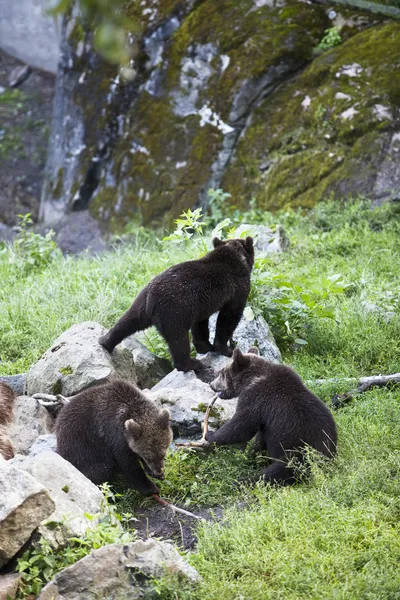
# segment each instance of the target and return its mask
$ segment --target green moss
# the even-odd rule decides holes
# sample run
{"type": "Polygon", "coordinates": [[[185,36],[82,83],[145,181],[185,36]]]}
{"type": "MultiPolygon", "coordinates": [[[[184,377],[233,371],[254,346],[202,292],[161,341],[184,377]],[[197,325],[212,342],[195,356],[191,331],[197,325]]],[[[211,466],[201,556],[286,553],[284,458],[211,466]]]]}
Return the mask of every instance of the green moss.
{"type": "MultiPolygon", "coordinates": [[[[223,407],[218,408],[216,407],[212,407],[208,416],[219,419],[221,416],[221,411],[223,411],[223,407]]],[[[207,405],[203,403],[198,403],[200,404],[196,407],[192,407],[191,411],[204,413],[207,411],[208,405],[207,405]]]]}
{"type": "Polygon", "coordinates": [[[69,365],[65,367],[61,367],[59,370],[60,373],[64,376],[68,375],[73,374],[73,370],[69,365]]]}
{"type": "Polygon", "coordinates": [[[63,184],[65,171],[64,168],[59,168],[57,172],[57,176],[55,184],[52,190],[52,194],[53,198],[58,199],[61,197],[63,189],[63,184]]]}
{"type": "Polygon", "coordinates": [[[52,388],[52,392],[54,395],[61,394],[62,392],[62,380],[60,377],[53,386],[52,388]]]}
{"type": "Polygon", "coordinates": [[[392,22],[363,31],[342,45],[315,59],[302,73],[265,100],[254,113],[252,123],[239,143],[236,154],[225,175],[221,186],[235,197],[236,205],[247,206],[250,198],[255,197],[261,207],[272,209],[287,206],[312,206],[327,194],[339,197],[345,194],[369,193],[379,164],[383,158],[394,123],[387,113],[395,115],[400,102],[398,80],[393,75],[400,67],[400,23],[392,22]]]}

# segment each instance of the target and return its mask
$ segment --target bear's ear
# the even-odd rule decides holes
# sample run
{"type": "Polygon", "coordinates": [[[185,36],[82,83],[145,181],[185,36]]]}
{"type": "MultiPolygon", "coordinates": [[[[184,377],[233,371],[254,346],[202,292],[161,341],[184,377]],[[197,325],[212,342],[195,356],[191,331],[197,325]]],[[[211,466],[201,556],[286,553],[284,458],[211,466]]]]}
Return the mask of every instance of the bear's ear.
{"type": "Polygon", "coordinates": [[[249,358],[242,354],[241,350],[237,347],[236,347],[233,353],[233,368],[238,371],[242,370],[249,366],[250,363],[249,358]]]}
{"type": "Polygon", "coordinates": [[[254,254],[254,244],[253,239],[251,236],[247,236],[244,242],[244,246],[247,252],[252,255],[254,254]]]}
{"type": "Polygon", "coordinates": [[[158,421],[161,428],[165,429],[169,426],[170,414],[168,410],[169,409],[162,409],[159,414],[158,417],[158,421]]]}
{"type": "Polygon", "coordinates": [[[225,244],[225,242],[220,239],[216,237],[213,240],[213,247],[216,248],[220,246],[225,244]]]}
{"type": "Polygon", "coordinates": [[[248,353],[250,354],[254,354],[258,356],[260,355],[259,349],[257,347],[253,346],[249,348],[248,353]]]}
{"type": "Polygon", "coordinates": [[[142,434],[142,429],[141,425],[134,420],[130,419],[124,422],[124,424],[126,432],[130,434],[134,439],[138,439],[142,434]]]}

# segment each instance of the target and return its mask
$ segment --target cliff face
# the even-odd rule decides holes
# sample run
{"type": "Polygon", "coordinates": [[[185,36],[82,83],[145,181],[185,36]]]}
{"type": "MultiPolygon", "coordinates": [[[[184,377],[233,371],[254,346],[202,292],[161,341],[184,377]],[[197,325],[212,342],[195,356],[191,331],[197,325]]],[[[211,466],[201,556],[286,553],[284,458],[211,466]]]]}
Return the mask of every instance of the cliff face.
{"type": "Polygon", "coordinates": [[[136,61],[137,76],[133,82],[123,84],[115,67],[104,64],[92,50],[91,42],[76,16],[65,21],[46,179],[42,195],[41,216],[49,221],[69,211],[89,207],[93,215],[114,230],[133,219],[146,223],[174,217],[189,206],[206,205],[208,188],[222,187],[233,195],[233,203],[244,208],[254,196],[264,208],[272,209],[287,206],[311,206],[330,193],[340,197],[359,193],[379,198],[394,194],[399,186],[399,113],[400,94],[396,79],[400,63],[400,23],[346,9],[329,10],[322,6],[294,0],[206,0],[200,1],[146,0],[131,2],[127,10],[143,24],[139,51],[136,61]],[[318,56],[314,51],[327,29],[336,25],[341,26],[342,44],[318,56]]]}

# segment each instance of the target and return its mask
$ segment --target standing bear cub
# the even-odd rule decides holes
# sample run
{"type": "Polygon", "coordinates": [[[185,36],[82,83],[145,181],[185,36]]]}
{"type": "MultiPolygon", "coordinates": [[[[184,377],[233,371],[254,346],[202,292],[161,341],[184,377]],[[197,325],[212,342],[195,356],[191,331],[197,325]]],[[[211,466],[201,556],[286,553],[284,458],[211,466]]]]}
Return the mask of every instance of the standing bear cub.
{"type": "Polygon", "coordinates": [[[169,345],[175,368],[182,371],[197,370],[204,368],[201,361],[190,358],[189,329],[192,333],[193,343],[197,352],[202,353],[213,351],[229,356],[233,355],[228,343],[243,314],[250,288],[250,278],[254,260],[253,238],[222,241],[216,237],[213,241],[214,249],[199,260],[192,260],[173,266],[157,276],[141,291],[132,305],[108,333],[99,339],[99,343],[110,352],[126,337],[154,325],[169,345]],[[214,345],[209,342],[209,317],[219,310],[214,345]]]}
{"type": "Polygon", "coordinates": [[[122,473],[129,485],[144,495],[151,495],[159,492],[158,487],[147,477],[146,472],[159,479],[163,478],[163,464],[168,447],[172,440],[172,432],[170,427],[168,410],[159,408],[155,402],[149,399],[136,387],[124,381],[116,380],[83,391],[70,398],[61,410],[56,421],[57,452],[97,485],[111,480],[115,474],[122,473]]]}
{"type": "Polygon", "coordinates": [[[230,398],[238,396],[238,403],[234,417],[216,431],[210,431],[205,435],[206,442],[222,445],[248,442],[255,436],[255,450],[267,450],[272,462],[261,475],[265,481],[277,482],[289,485],[294,484],[296,479],[294,469],[287,463],[294,457],[300,464],[304,459],[304,447],[310,446],[327,457],[332,457],[336,453],[337,435],[334,419],[325,404],[306,388],[299,376],[288,366],[271,362],[259,357],[257,348],[251,348],[248,354],[244,354],[236,347],[233,356],[233,362],[220,372],[219,376],[210,384],[213,390],[219,393],[221,398],[230,398]]]}

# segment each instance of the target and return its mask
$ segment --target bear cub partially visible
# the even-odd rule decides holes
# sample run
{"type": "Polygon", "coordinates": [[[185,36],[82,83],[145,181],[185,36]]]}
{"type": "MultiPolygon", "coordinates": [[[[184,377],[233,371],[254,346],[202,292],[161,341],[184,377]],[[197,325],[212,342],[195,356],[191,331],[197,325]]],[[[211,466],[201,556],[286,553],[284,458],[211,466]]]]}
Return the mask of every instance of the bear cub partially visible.
{"type": "Polygon", "coordinates": [[[129,485],[144,495],[159,493],[159,489],[147,476],[145,471],[157,479],[164,479],[163,464],[168,447],[172,440],[172,432],[170,427],[168,410],[159,408],[155,402],[149,399],[135,386],[121,380],[115,380],[83,391],[70,398],[68,403],[61,410],[56,421],[57,452],[72,464],[94,483],[98,485],[112,480],[117,473],[122,473],[129,485]]]}
{"type": "Polygon", "coordinates": [[[13,458],[14,454],[14,449],[7,435],[7,427],[12,423],[14,405],[16,397],[14,392],[9,385],[3,382],[0,382],[0,455],[7,460],[13,458]]]}
{"type": "Polygon", "coordinates": [[[304,461],[304,447],[310,446],[327,457],[332,457],[336,454],[337,434],[334,419],[325,404],[306,387],[299,376],[288,366],[268,361],[260,357],[256,348],[251,348],[248,354],[244,354],[236,347],[232,363],[220,372],[219,376],[210,384],[213,390],[220,393],[220,398],[232,398],[238,395],[238,403],[234,417],[216,431],[209,431],[205,437],[208,442],[223,445],[248,442],[255,436],[255,450],[267,450],[272,462],[261,475],[265,481],[276,482],[288,485],[294,484],[296,480],[295,470],[288,463],[293,457],[300,463],[304,461]]]}
{"type": "Polygon", "coordinates": [[[195,348],[198,353],[213,351],[229,356],[233,353],[228,343],[243,314],[250,288],[250,277],[254,261],[253,238],[222,241],[216,237],[213,241],[214,249],[199,260],[192,260],[173,266],[157,276],[141,291],[132,305],[108,333],[99,339],[99,343],[111,353],[122,340],[138,331],[155,326],[167,342],[172,356],[175,368],[182,371],[199,370],[203,368],[201,361],[190,358],[189,330],[191,330],[195,348]],[[209,342],[209,317],[219,311],[214,344],[209,342]]]}

